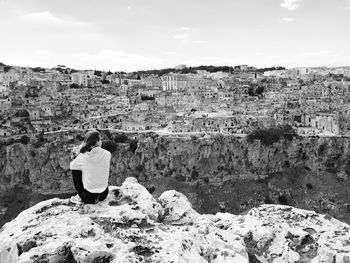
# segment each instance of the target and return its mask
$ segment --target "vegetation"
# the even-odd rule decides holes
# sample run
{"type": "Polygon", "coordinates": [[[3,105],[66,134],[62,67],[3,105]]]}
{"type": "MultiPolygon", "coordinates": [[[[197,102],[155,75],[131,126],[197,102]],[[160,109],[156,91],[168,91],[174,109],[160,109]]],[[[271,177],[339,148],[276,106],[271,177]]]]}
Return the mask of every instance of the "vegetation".
{"type": "Polygon", "coordinates": [[[84,136],[82,134],[78,134],[75,136],[77,140],[82,141],[84,141],[84,136]]]}
{"type": "Polygon", "coordinates": [[[258,96],[262,94],[264,90],[264,87],[263,86],[259,86],[255,88],[253,87],[249,87],[248,92],[249,96],[258,96]]]}
{"type": "Polygon", "coordinates": [[[149,100],[155,100],[155,98],[150,96],[145,95],[141,95],[141,99],[142,101],[149,100]]]}
{"type": "Polygon", "coordinates": [[[21,143],[26,145],[27,144],[30,142],[30,138],[28,136],[24,135],[22,137],[21,135],[20,141],[21,143]]]}
{"type": "MultiPolygon", "coordinates": [[[[195,74],[197,73],[197,70],[203,70],[207,71],[211,73],[219,72],[219,71],[231,73],[237,70],[241,70],[239,66],[231,67],[233,66],[218,66],[208,65],[210,66],[200,65],[202,66],[192,67],[188,67],[181,69],[169,68],[157,70],[158,69],[133,72],[134,75],[155,75],[162,76],[170,73],[171,72],[177,73],[186,74],[190,73],[195,74]]],[[[265,71],[278,70],[283,70],[286,68],[279,66],[277,67],[273,67],[257,69],[253,68],[248,68],[248,71],[253,72],[264,73],[265,71]]]]}
{"type": "Polygon", "coordinates": [[[31,68],[33,72],[40,72],[45,73],[45,69],[40,67],[34,67],[36,68],[31,68]]]}
{"type": "Polygon", "coordinates": [[[258,129],[254,131],[247,135],[247,141],[250,143],[254,142],[254,140],[258,140],[263,144],[266,146],[272,145],[273,143],[277,142],[282,138],[284,138],[288,140],[292,140],[294,137],[298,137],[297,133],[295,131],[291,126],[287,125],[283,126],[276,127],[263,129],[258,129]]]}
{"type": "Polygon", "coordinates": [[[168,68],[164,69],[156,70],[157,69],[152,70],[140,71],[134,72],[134,74],[141,75],[155,75],[162,76],[170,73],[171,72],[184,74],[193,73],[193,74],[197,73],[197,70],[205,70],[212,73],[215,72],[221,71],[226,72],[233,72],[234,68],[231,66],[214,66],[212,65],[208,66],[200,65],[202,66],[192,67],[187,67],[183,69],[168,68]]]}
{"type": "Polygon", "coordinates": [[[15,113],[15,117],[20,117],[25,118],[30,116],[28,111],[25,109],[21,109],[19,110],[15,113]]]}
{"type": "Polygon", "coordinates": [[[136,140],[131,140],[129,144],[130,148],[130,151],[134,153],[135,153],[138,146],[138,141],[136,140]]]}
{"type": "Polygon", "coordinates": [[[102,71],[99,70],[95,70],[94,73],[95,76],[97,76],[101,77],[102,75],[102,71]]]}
{"type": "Polygon", "coordinates": [[[82,88],[84,87],[75,83],[71,83],[73,84],[70,84],[70,88],[73,89],[77,89],[82,88]]]}
{"type": "Polygon", "coordinates": [[[266,72],[267,71],[280,70],[284,70],[287,68],[280,66],[276,67],[274,67],[262,68],[258,69],[257,72],[262,73],[266,72]]]}
{"type": "Polygon", "coordinates": [[[10,66],[4,66],[4,71],[7,72],[13,67],[10,66]]]}
{"type": "Polygon", "coordinates": [[[39,89],[36,87],[30,87],[26,90],[25,94],[25,98],[32,97],[32,98],[37,97],[39,97],[40,93],[39,95],[39,89]]]}
{"type": "Polygon", "coordinates": [[[106,150],[110,152],[110,153],[114,153],[117,149],[117,147],[116,143],[110,140],[106,141],[103,141],[102,145],[101,147],[106,150]]]}
{"type": "Polygon", "coordinates": [[[119,134],[114,137],[114,142],[117,143],[124,143],[128,141],[128,136],[123,133],[124,134],[119,134]]]}

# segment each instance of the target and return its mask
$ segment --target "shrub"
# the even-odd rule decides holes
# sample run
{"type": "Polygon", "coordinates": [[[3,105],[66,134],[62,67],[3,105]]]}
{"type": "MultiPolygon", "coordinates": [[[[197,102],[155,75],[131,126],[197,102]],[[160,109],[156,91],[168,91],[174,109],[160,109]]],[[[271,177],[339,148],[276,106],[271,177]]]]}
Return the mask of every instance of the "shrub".
{"type": "Polygon", "coordinates": [[[10,138],[7,142],[6,144],[9,145],[14,144],[16,142],[14,138],[10,138]]]}
{"type": "Polygon", "coordinates": [[[37,140],[40,142],[45,142],[45,136],[44,138],[43,134],[40,134],[37,136],[37,140]]]}
{"type": "Polygon", "coordinates": [[[191,178],[192,180],[196,180],[198,178],[199,174],[196,170],[192,170],[191,174],[191,178]]]}
{"type": "Polygon", "coordinates": [[[287,205],[288,203],[287,197],[286,196],[282,194],[282,196],[281,194],[278,198],[279,204],[283,205],[287,205]]]}
{"type": "Polygon", "coordinates": [[[209,182],[209,177],[204,177],[203,180],[207,185],[209,182]]]}
{"type": "Polygon", "coordinates": [[[247,140],[250,144],[251,143],[255,140],[259,140],[260,142],[266,146],[271,145],[274,143],[279,141],[282,137],[288,140],[292,140],[293,138],[298,136],[294,130],[291,126],[281,126],[279,127],[275,127],[264,129],[258,129],[254,131],[247,135],[247,140]]]}
{"type": "Polygon", "coordinates": [[[110,153],[114,153],[116,151],[117,147],[116,143],[112,141],[108,140],[109,141],[103,141],[102,145],[101,147],[106,150],[110,152],[110,153]]]}
{"type": "Polygon", "coordinates": [[[80,134],[77,134],[76,137],[76,139],[80,141],[84,141],[84,136],[80,134]]]}
{"type": "Polygon", "coordinates": [[[307,189],[312,190],[310,189],[314,189],[313,188],[312,184],[308,183],[306,185],[307,189]]]}
{"type": "Polygon", "coordinates": [[[123,134],[119,134],[115,136],[114,141],[117,143],[124,143],[128,141],[128,139],[127,135],[123,134]]]}
{"type": "Polygon", "coordinates": [[[27,144],[30,142],[30,138],[28,136],[24,135],[22,137],[21,135],[20,141],[21,143],[26,145],[27,144]]]}
{"type": "Polygon", "coordinates": [[[132,140],[130,143],[130,151],[134,153],[135,153],[138,146],[138,144],[137,140],[132,140]]]}

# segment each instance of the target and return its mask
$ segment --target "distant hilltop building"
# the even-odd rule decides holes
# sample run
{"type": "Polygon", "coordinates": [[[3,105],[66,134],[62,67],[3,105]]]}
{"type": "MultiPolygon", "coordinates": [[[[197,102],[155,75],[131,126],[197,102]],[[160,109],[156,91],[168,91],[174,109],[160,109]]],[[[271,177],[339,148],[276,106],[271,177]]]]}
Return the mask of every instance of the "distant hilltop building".
{"type": "Polygon", "coordinates": [[[182,64],[175,66],[176,71],[177,70],[181,70],[186,68],[187,66],[185,64],[182,64]]]}
{"type": "Polygon", "coordinates": [[[307,67],[298,67],[297,69],[296,67],[297,74],[300,75],[306,75],[311,73],[311,68],[307,67]]]}
{"type": "Polygon", "coordinates": [[[71,79],[72,83],[74,83],[80,85],[87,86],[88,84],[88,74],[80,73],[75,73],[71,75],[71,79]]]}
{"type": "Polygon", "coordinates": [[[165,76],[164,76],[161,78],[163,91],[176,90],[184,90],[188,85],[188,80],[186,77],[186,76],[179,74],[170,74],[165,76]]]}
{"type": "Polygon", "coordinates": [[[248,65],[239,65],[240,70],[243,71],[247,71],[248,69],[248,65]]]}

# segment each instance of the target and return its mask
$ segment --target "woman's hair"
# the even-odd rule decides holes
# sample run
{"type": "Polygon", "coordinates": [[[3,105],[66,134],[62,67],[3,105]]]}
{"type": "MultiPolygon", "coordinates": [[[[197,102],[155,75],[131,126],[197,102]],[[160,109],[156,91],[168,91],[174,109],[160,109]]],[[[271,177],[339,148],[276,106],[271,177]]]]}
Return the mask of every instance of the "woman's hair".
{"type": "Polygon", "coordinates": [[[95,131],[91,131],[86,134],[85,137],[83,145],[80,150],[80,153],[84,153],[90,150],[95,146],[98,141],[100,141],[100,135],[98,131],[94,130],[95,131]]]}

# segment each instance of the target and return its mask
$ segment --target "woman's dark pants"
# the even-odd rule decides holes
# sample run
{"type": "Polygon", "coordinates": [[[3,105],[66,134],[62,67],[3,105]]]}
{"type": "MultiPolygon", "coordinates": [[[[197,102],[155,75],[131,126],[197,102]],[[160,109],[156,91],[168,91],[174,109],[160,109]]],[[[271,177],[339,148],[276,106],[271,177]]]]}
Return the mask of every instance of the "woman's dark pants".
{"type": "Polygon", "coordinates": [[[82,180],[82,171],[78,170],[72,170],[73,183],[78,194],[84,203],[90,204],[94,204],[100,201],[101,201],[105,200],[108,194],[108,187],[101,193],[92,193],[86,190],[83,185],[82,180]]]}

